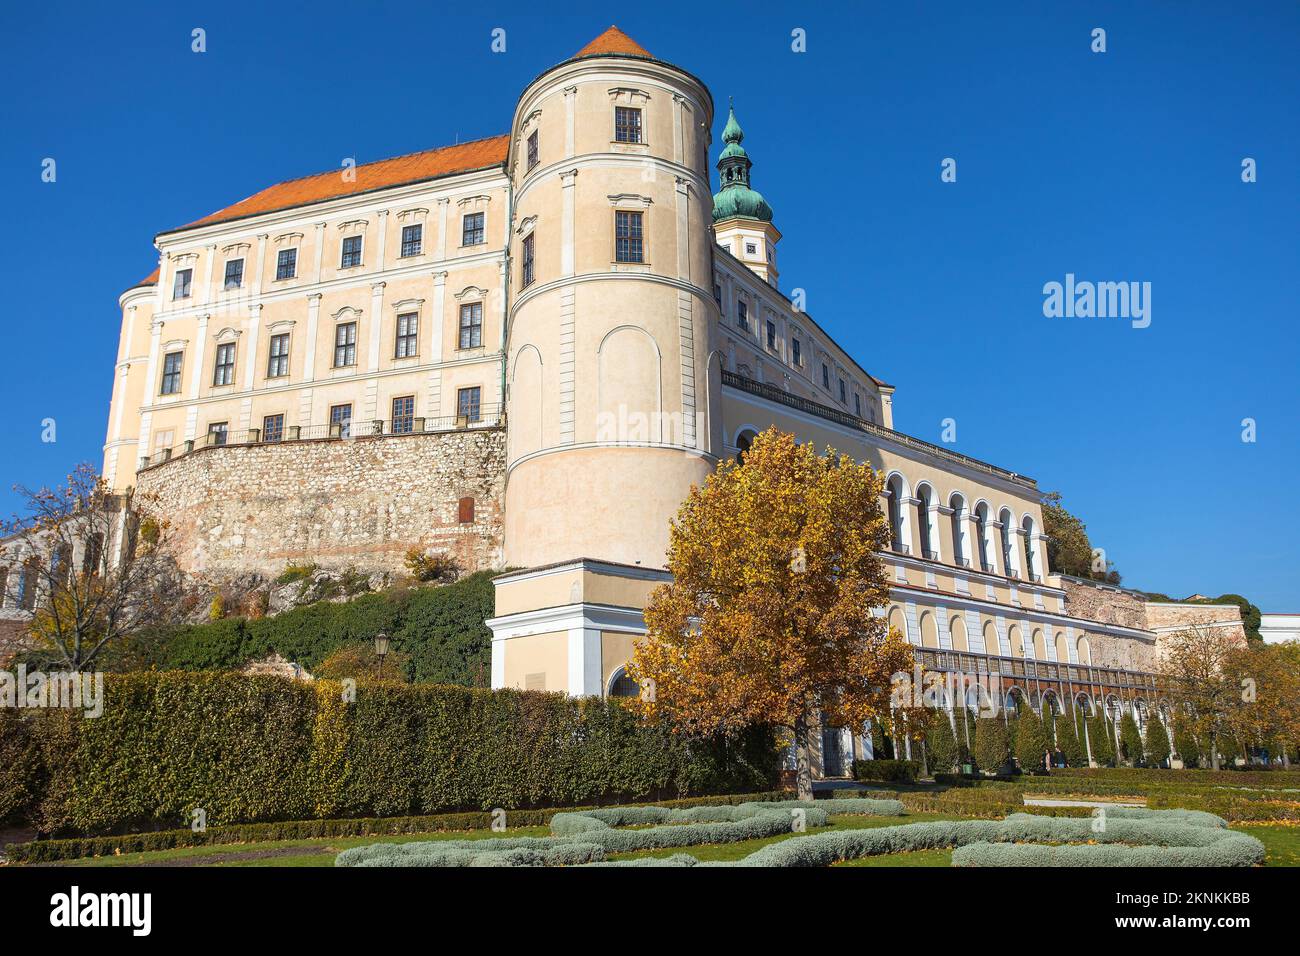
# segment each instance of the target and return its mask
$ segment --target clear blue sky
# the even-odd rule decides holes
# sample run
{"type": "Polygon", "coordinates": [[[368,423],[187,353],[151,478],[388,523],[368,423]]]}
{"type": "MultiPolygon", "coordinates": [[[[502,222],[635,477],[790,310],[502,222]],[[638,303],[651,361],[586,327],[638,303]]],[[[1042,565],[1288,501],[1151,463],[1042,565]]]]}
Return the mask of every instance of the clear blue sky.
{"type": "Polygon", "coordinates": [[[1020,3],[976,11],[964,3],[853,4],[854,12],[809,12],[805,4],[661,4],[645,9],[571,2],[543,19],[540,4],[228,3],[11,5],[0,44],[8,80],[0,97],[0,204],[7,231],[2,512],[18,507],[8,485],[56,481],[77,461],[100,463],[119,322],[116,296],[155,267],[152,236],[237,200],[274,181],[453,142],[504,132],[522,86],[615,21],[653,53],[703,77],[721,105],[734,95],[755,174],[782,231],[782,288],[807,288],[809,311],[876,375],[897,385],[896,427],[937,442],[943,418],[957,419],[957,450],[1036,477],[1044,490],[1059,490],[1131,586],[1175,594],[1242,592],[1267,611],[1300,611],[1300,406],[1297,275],[1300,264],[1300,6],[1294,3],[1020,3]],[[1045,319],[1042,286],[1070,272],[1082,279],[1152,282],[1152,326],[1141,331],[1118,319],[1045,319]],[[1258,183],[1241,183],[1242,158],[1258,160],[1258,183]],[[507,53],[489,52],[492,28],[507,30],[507,53]],[[42,158],[57,159],[57,183],[40,182],[42,158]],[[41,419],[57,419],[57,443],[41,443],[41,419]],[[943,158],[957,159],[957,183],[940,183],[943,158]],[[192,28],[207,30],[207,53],[190,52],[192,28]],[[790,52],[792,28],[807,30],[807,53],[790,52]],[[1092,28],[1107,30],[1107,53],[1090,52],[1092,28]],[[1245,417],[1257,420],[1257,442],[1240,440],[1245,417]]]}

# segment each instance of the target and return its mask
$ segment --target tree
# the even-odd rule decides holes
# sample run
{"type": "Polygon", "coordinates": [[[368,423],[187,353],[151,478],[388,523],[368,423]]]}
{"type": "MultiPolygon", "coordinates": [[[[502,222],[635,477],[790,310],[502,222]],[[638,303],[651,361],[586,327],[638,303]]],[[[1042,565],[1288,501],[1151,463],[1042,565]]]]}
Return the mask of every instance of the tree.
{"type": "Polygon", "coordinates": [[[817,725],[861,727],[866,720],[888,715],[892,675],[912,669],[912,648],[875,611],[887,605],[889,588],[880,552],[889,536],[880,507],[881,479],[870,467],[828,450],[825,457],[773,428],[754,439],[741,465],[727,459],[702,487],[692,488],[671,527],[668,566],[674,579],[653,592],[644,613],[648,634],[636,647],[628,670],[643,692],[634,704],[650,719],[662,716],[689,733],[734,732],[757,722],[789,727],[794,737],[799,797],[811,798],[810,744],[817,725]]]}
{"type": "Polygon", "coordinates": [[[932,711],[926,736],[926,748],[931,773],[944,773],[953,772],[956,768],[958,756],[958,747],[947,710],[940,708],[932,711]]]}
{"type": "Polygon", "coordinates": [[[1206,598],[1194,599],[1189,603],[1206,604],[1234,604],[1240,608],[1244,631],[1249,641],[1263,643],[1263,638],[1259,631],[1261,620],[1261,613],[1260,609],[1240,594],[1223,594],[1216,598],[1206,598]]]}
{"type": "Polygon", "coordinates": [[[1102,580],[1115,585],[1121,584],[1121,577],[1111,562],[1107,562],[1105,568],[1098,569],[1094,568],[1093,548],[1084,523],[1063,507],[1061,492],[1052,491],[1043,496],[1042,513],[1045,533],[1048,537],[1048,564],[1054,571],[1078,577],[1102,580]]]}
{"type": "Polygon", "coordinates": [[[1120,721],[1120,758],[1130,764],[1135,765],[1144,759],[1144,746],[1140,731],[1131,711],[1126,711],[1120,721]]]}
{"type": "Polygon", "coordinates": [[[1151,765],[1159,766],[1170,756],[1171,748],[1168,734],[1161,719],[1153,715],[1147,722],[1147,735],[1145,745],[1146,756],[1151,765]]]}
{"type": "Polygon", "coordinates": [[[1230,714],[1228,722],[1234,735],[1255,746],[1267,748],[1273,754],[1281,753],[1284,761],[1289,764],[1288,750],[1293,741],[1300,739],[1300,646],[1294,643],[1270,645],[1249,640],[1245,647],[1241,647],[1230,654],[1226,665],[1232,684],[1242,689],[1241,702],[1230,714]]]}
{"type": "Polygon", "coordinates": [[[1201,757],[1200,749],[1192,729],[1190,720],[1180,713],[1174,720],[1174,729],[1173,750],[1188,768],[1195,768],[1199,765],[1201,757]]]}
{"type": "Polygon", "coordinates": [[[1115,758],[1115,750],[1112,725],[1103,712],[1088,719],[1088,743],[1091,749],[1092,757],[1100,766],[1108,766],[1113,765],[1115,758]]]}
{"type": "Polygon", "coordinates": [[[1162,637],[1157,672],[1165,695],[1188,715],[1193,730],[1208,746],[1212,769],[1219,770],[1220,739],[1228,732],[1233,711],[1241,705],[1243,689],[1231,666],[1233,656],[1241,647],[1242,642],[1220,629],[1193,627],[1162,637]]]}
{"type": "Polygon", "coordinates": [[[1026,772],[1039,769],[1043,766],[1047,742],[1042,721],[1023,701],[1019,706],[1015,736],[1015,753],[1022,771],[1026,772]]]}
{"type": "Polygon", "coordinates": [[[91,668],[109,647],[125,635],[168,619],[179,593],[179,580],[167,541],[168,526],[151,515],[152,500],[138,494],[132,499],[112,494],[90,465],[82,464],[57,489],[14,489],[24,496],[27,514],[13,519],[6,527],[19,553],[26,554],[25,572],[31,575],[40,600],[27,630],[33,644],[32,659],[45,666],[80,671],[91,668]]]}
{"type": "Polygon", "coordinates": [[[1087,767],[1087,759],[1084,744],[1075,725],[1076,713],[1073,709],[1058,716],[1055,722],[1056,742],[1070,767],[1087,767]]]}
{"type": "Polygon", "coordinates": [[[979,718],[976,723],[973,753],[976,763],[981,771],[997,771],[1004,765],[1010,752],[1008,746],[1006,728],[1000,718],[979,718]]]}

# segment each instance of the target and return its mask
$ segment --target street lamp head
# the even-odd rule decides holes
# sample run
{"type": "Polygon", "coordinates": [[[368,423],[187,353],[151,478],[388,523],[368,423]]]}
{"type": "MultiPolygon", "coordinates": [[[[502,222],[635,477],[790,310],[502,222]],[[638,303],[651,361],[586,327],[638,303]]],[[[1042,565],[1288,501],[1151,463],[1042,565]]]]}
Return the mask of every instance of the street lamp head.
{"type": "Polygon", "coordinates": [[[389,652],[390,638],[384,631],[377,633],[374,639],[374,646],[376,655],[382,659],[389,652]]]}

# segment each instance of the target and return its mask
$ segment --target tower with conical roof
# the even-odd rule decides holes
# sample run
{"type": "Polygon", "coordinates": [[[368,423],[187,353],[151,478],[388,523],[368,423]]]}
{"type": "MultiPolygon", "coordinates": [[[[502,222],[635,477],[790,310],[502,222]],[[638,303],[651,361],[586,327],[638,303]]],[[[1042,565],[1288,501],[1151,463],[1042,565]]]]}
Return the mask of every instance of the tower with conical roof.
{"type": "Polygon", "coordinates": [[[772,224],[772,210],[762,195],[751,187],[750,172],[753,164],[743,146],[744,133],[737,120],[733,105],[723,132],[724,147],[716,165],[719,175],[720,188],[713,198],[713,217],[716,241],[775,288],[778,284],[778,270],[776,260],[776,245],[782,236],[772,224]]]}

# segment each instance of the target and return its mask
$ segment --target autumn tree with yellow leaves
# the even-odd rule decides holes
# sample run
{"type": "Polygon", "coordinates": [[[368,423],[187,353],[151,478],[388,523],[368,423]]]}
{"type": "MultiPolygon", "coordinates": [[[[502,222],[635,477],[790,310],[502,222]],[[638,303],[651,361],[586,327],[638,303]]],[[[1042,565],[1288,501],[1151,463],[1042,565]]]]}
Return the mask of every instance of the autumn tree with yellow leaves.
{"type": "Polygon", "coordinates": [[[892,675],[910,670],[914,661],[909,645],[875,612],[887,604],[888,586],[880,551],[887,543],[887,524],[880,508],[881,481],[871,467],[828,449],[825,456],[773,427],[755,439],[741,464],[725,461],[702,488],[693,488],[672,525],[668,565],[674,579],[654,592],[645,611],[648,636],[637,645],[628,671],[643,689],[637,705],[650,717],[665,717],[684,730],[697,733],[734,732],[758,722],[790,729],[796,747],[799,797],[811,798],[810,740],[819,723],[855,727],[888,712],[892,675]]]}

